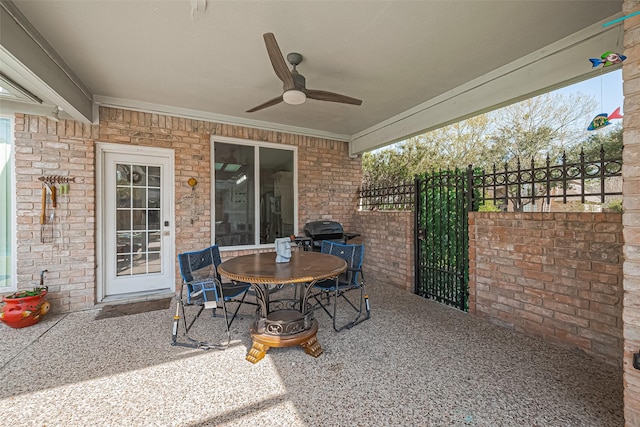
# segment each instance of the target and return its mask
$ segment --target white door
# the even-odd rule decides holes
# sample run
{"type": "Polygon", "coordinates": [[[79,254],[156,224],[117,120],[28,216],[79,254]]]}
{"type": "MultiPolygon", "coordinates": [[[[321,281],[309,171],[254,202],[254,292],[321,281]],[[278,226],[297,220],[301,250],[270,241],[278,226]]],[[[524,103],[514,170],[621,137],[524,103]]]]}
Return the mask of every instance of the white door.
{"type": "Polygon", "coordinates": [[[101,169],[99,176],[101,193],[99,206],[101,262],[100,274],[102,281],[98,300],[132,297],[164,291],[173,291],[175,287],[173,237],[173,150],[139,147],[126,147],[116,144],[100,144],[98,150],[101,169]]]}

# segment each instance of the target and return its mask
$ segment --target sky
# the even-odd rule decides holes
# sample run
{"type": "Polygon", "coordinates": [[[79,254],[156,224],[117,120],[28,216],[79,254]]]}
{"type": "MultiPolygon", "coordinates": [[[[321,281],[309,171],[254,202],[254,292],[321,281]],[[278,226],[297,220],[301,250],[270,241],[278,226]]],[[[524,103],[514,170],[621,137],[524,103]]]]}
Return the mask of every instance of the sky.
{"type": "Polygon", "coordinates": [[[592,112],[594,116],[601,113],[611,114],[616,108],[620,107],[621,115],[624,111],[623,106],[623,93],[622,70],[618,70],[602,74],[598,76],[555,91],[553,93],[571,94],[580,93],[594,97],[598,104],[597,111],[592,112]]]}
{"type": "MultiPolygon", "coordinates": [[[[610,115],[616,108],[620,107],[620,115],[624,114],[623,102],[624,98],[623,91],[622,71],[620,68],[614,71],[604,72],[595,77],[583,81],[557,90],[550,93],[558,93],[567,95],[580,93],[588,96],[592,96],[597,102],[597,107],[592,113],[591,119],[599,114],[604,113],[610,115]]],[[[379,150],[383,150],[389,147],[383,147],[379,150]]]]}

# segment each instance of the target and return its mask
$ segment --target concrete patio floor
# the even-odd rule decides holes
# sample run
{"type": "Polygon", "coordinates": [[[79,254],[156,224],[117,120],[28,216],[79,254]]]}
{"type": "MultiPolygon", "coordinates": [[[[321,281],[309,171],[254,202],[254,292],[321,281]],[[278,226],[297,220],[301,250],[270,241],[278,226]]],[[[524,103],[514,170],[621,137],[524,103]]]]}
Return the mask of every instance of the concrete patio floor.
{"type": "Polygon", "coordinates": [[[234,341],[226,351],[188,349],[170,346],[173,308],[95,321],[98,310],[46,316],[40,324],[17,330],[0,324],[0,419],[13,426],[469,426],[623,426],[622,370],[482,321],[453,309],[385,285],[369,285],[372,319],[339,334],[332,331],[328,317],[321,310],[315,313],[320,325],[318,339],[325,352],[317,358],[306,355],[301,347],[270,349],[263,360],[254,365],[244,360],[251,343],[249,332],[251,307],[242,310],[246,315],[233,323],[234,341]]]}

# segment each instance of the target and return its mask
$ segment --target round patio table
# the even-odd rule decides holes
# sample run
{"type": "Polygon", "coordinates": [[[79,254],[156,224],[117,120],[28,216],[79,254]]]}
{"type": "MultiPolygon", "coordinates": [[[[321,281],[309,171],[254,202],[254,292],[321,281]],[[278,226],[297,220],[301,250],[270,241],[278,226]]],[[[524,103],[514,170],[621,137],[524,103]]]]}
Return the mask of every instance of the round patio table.
{"type": "Polygon", "coordinates": [[[316,337],[318,325],[313,316],[313,309],[308,301],[313,285],[320,280],[335,278],[347,269],[347,263],[342,259],[332,255],[315,252],[297,251],[292,253],[289,263],[275,263],[276,252],[251,254],[232,258],[219,265],[218,272],[231,280],[250,283],[255,291],[259,307],[250,330],[253,343],[246,359],[255,364],[263,358],[270,347],[302,346],[307,354],[318,357],[323,351],[316,337]],[[296,298],[286,299],[270,300],[269,286],[291,284],[296,286],[296,298]]]}

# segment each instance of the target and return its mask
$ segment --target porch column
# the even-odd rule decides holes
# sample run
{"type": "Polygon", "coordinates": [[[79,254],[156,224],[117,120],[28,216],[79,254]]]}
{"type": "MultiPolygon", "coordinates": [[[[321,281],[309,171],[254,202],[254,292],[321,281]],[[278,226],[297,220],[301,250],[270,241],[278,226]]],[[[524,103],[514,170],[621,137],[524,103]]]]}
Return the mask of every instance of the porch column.
{"type": "MultiPolygon", "coordinates": [[[[640,425],[640,370],[633,368],[633,354],[640,352],[640,15],[624,20],[624,54],[627,58],[623,65],[624,99],[623,139],[624,143],[622,172],[623,178],[623,204],[624,208],[623,221],[625,245],[623,250],[625,255],[623,285],[624,292],[623,311],[624,357],[624,412],[626,425],[640,425]]],[[[629,14],[640,9],[640,0],[624,0],[622,14],[629,14]]]]}

